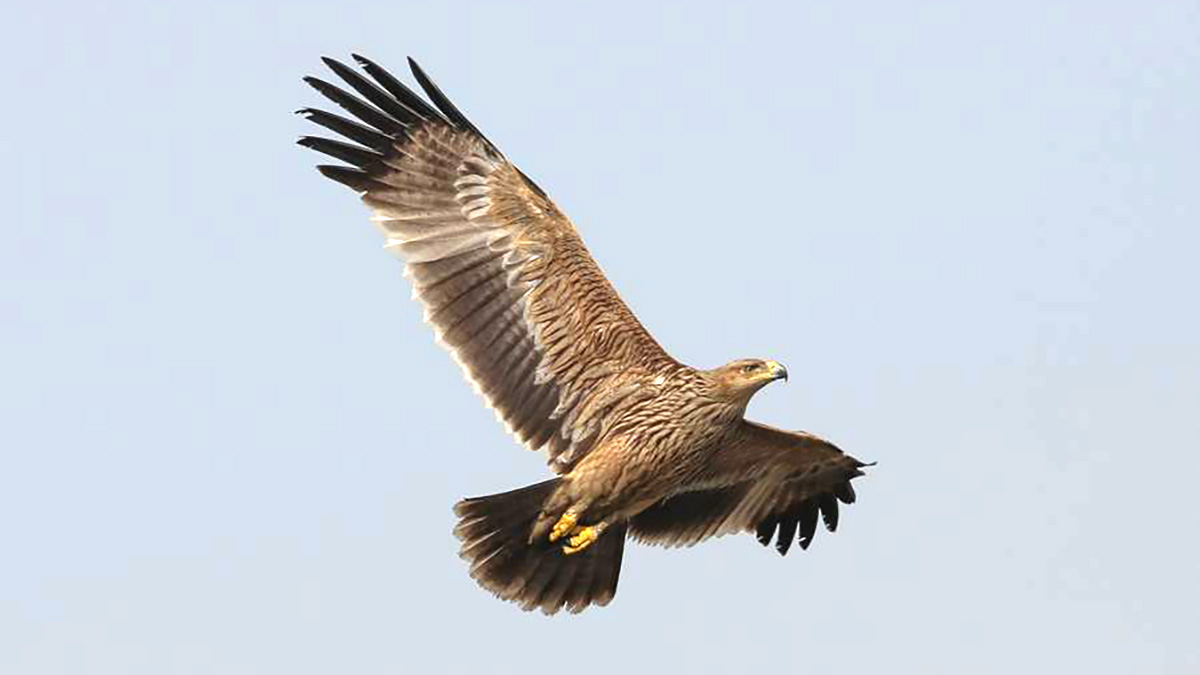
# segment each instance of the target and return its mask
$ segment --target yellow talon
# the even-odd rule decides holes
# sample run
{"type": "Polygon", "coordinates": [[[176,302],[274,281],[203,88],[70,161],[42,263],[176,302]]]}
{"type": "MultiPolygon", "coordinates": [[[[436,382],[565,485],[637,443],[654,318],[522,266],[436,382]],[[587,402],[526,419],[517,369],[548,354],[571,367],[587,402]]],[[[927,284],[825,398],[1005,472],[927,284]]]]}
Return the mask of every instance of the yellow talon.
{"type": "Polygon", "coordinates": [[[578,517],[572,509],[568,509],[560,518],[553,527],[549,537],[549,541],[553,542],[575,531],[578,517]]]}
{"type": "Polygon", "coordinates": [[[587,526],[579,529],[576,534],[568,540],[568,545],[563,547],[564,554],[570,555],[584,550],[599,538],[601,529],[594,526],[587,526]]]}

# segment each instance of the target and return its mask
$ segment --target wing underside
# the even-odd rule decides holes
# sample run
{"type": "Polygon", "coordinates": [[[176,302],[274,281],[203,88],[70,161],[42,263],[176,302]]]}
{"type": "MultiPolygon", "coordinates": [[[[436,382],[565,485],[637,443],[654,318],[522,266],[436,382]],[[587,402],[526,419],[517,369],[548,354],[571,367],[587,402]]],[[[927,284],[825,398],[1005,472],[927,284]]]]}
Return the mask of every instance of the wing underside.
{"type": "Polygon", "coordinates": [[[300,113],[341,138],[303,137],[298,143],[345,163],[317,167],[324,175],[359,192],[386,239],[385,246],[404,260],[415,297],[424,305],[426,320],[509,432],[529,448],[547,451],[553,469],[565,473],[587,453],[596,439],[599,419],[623,401],[622,391],[634,391],[629,379],[674,364],[622,301],[587,251],[574,226],[542,191],[504,157],[412,61],[413,73],[432,105],[372,61],[355,56],[365,74],[330,58],[324,61],[352,92],[313,76],[305,80],[351,117],[306,107],[300,113]]]}

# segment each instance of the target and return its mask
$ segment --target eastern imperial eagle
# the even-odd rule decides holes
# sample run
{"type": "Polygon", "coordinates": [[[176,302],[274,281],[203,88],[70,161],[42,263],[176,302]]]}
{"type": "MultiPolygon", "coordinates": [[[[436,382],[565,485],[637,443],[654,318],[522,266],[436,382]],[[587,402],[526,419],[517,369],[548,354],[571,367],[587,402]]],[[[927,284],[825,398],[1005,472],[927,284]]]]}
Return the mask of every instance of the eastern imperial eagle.
{"type": "Polygon", "coordinates": [[[865,465],[814,434],[774,429],[743,418],[749,399],[766,384],[787,377],[787,370],[774,360],[742,359],[708,371],[689,367],[667,354],[626,306],[587,251],[573,223],[462,114],[412,60],[409,66],[432,106],[375,63],[355,55],[365,74],[327,57],[324,62],[357,96],[313,76],[305,81],[358,121],[307,107],[300,114],[351,142],[304,136],[298,143],[349,164],[319,166],[320,173],[359,192],[386,238],[386,248],[401,256],[428,322],[510,433],[529,449],[544,450],[556,478],[505,493],[463,500],[456,505],[456,533],[473,579],[500,598],[549,613],[607,604],[615,594],[626,537],[663,546],[689,546],[714,536],[747,530],[785,555],[794,542],[807,549],[821,519],[831,532],[838,524],[838,502],[854,503],[852,481],[865,465]]]}

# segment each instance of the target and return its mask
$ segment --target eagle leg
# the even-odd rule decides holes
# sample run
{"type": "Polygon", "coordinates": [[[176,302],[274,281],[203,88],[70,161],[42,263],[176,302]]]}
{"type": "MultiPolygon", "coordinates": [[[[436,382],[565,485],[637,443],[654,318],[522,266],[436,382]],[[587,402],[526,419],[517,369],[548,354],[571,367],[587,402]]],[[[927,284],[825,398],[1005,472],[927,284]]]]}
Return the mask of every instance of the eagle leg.
{"type": "Polygon", "coordinates": [[[608,526],[607,521],[603,521],[594,525],[578,528],[572,533],[573,535],[568,541],[568,545],[563,546],[563,553],[567,555],[571,555],[584,550],[598,540],[600,536],[608,526]]]}

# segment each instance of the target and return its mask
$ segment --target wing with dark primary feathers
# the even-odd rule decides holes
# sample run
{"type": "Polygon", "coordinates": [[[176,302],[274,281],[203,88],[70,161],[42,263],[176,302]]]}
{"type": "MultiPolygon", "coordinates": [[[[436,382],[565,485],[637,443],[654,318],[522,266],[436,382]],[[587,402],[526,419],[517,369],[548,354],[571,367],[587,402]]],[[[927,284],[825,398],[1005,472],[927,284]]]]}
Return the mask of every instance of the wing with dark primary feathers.
{"type": "Polygon", "coordinates": [[[754,532],[761,544],[768,545],[774,539],[779,554],[786,554],[795,540],[803,549],[807,549],[815,534],[820,519],[831,532],[836,530],[839,518],[839,503],[850,504],[856,500],[850,481],[863,474],[862,468],[867,465],[845,454],[835,446],[815,436],[801,432],[789,432],[746,421],[733,441],[721,450],[713,461],[708,489],[677,494],[656,504],[632,519],[630,534],[641,542],[671,547],[693,545],[710,537],[745,531],[754,532]]]}
{"type": "Polygon", "coordinates": [[[398,254],[440,342],[451,351],[469,379],[513,435],[529,448],[546,450],[556,472],[567,472],[592,447],[605,412],[639,389],[630,378],[674,364],[619,297],[588,252],[570,220],[463,115],[411,59],[412,71],[432,106],[371,60],[354,56],[366,75],[331,58],[323,61],[356,95],[316,77],[305,78],[317,91],[349,113],[353,119],[310,108],[299,111],[311,121],[339,135],[339,140],[307,136],[298,142],[347,164],[318,166],[322,174],[359,192],[386,238],[386,248],[398,254]]]}

